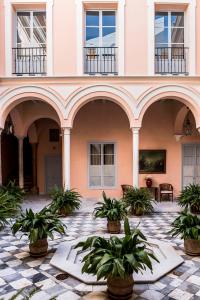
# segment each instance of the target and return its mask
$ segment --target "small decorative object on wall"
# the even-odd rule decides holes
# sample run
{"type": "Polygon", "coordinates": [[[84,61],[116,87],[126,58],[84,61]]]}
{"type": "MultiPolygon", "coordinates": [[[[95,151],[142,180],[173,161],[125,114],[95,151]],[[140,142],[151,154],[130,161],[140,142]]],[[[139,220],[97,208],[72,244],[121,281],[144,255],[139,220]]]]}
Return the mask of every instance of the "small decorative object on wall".
{"type": "Polygon", "coordinates": [[[49,129],[49,141],[52,142],[59,142],[60,133],[59,129],[49,129]]]}
{"type": "Polygon", "coordinates": [[[159,174],[166,173],[166,150],[140,150],[139,159],[139,168],[140,174],[151,174],[155,173],[159,174]]]}
{"type": "Polygon", "coordinates": [[[152,178],[148,176],[146,177],[145,178],[147,188],[151,188],[153,183],[152,178]]]}

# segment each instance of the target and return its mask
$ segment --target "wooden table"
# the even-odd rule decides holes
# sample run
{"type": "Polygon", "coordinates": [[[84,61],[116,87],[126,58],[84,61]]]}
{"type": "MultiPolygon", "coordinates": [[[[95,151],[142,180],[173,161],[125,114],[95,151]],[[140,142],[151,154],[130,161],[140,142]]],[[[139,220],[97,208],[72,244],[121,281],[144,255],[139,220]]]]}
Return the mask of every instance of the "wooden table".
{"type": "Polygon", "coordinates": [[[145,186],[146,187],[141,187],[148,190],[152,196],[153,196],[154,200],[158,201],[158,187],[153,187],[149,188],[145,186]]]}

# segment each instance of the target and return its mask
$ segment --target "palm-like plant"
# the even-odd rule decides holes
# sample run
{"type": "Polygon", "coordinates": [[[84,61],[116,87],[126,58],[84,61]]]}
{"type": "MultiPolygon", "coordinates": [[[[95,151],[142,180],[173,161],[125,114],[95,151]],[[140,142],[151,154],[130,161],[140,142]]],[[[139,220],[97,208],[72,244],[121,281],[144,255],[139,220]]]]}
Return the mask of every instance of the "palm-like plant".
{"type": "Polygon", "coordinates": [[[75,210],[80,208],[81,202],[81,195],[76,191],[72,189],[70,190],[66,190],[64,191],[63,189],[56,187],[51,191],[52,203],[51,202],[50,207],[53,211],[57,211],[58,212],[62,215],[66,215],[71,213],[75,210]]]}
{"type": "Polygon", "coordinates": [[[152,197],[148,190],[144,188],[130,188],[130,190],[129,188],[125,194],[124,199],[124,200],[128,207],[130,207],[131,210],[133,214],[137,215],[141,215],[145,213],[149,213],[154,211],[152,203],[155,201],[151,199],[153,198],[152,197]]]}
{"type": "Polygon", "coordinates": [[[7,192],[3,192],[5,193],[0,193],[0,229],[6,225],[7,223],[8,225],[8,219],[13,217],[17,215],[19,213],[20,209],[20,205],[18,201],[16,201],[15,197],[7,192]]]}
{"type": "MultiPolygon", "coordinates": [[[[125,236],[121,238],[115,236],[108,239],[101,237],[96,236],[88,238],[85,242],[80,242],[75,248],[81,248],[82,251],[90,251],[83,259],[84,264],[81,272],[89,273],[87,274],[97,275],[97,281],[103,278],[109,280],[107,281],[108,287],[108,291],[113,290],[110,286],[112,286],[113,281],[117,281],[118,279],[122,279],[121,283],[123,286],[123,282],[127,280],[131,285],[131,290],[133,287],[133,281],[131,280],[133,272],[145,271],[147,267],[152,271],[152,259],[158,261],[151,250],[148,248],[148,244],[146,238],[138,228],[131,230],[129,224],[127,217],[124,223],[125,236]]],[[[115,299],[121,299],[118,294],[118,298],[115,299]]],[[[129,293],[131,291],[129,288],[129,293]]]]}
{"type": "Polygon", "coordinates": [[[104,191],[103,194],[103,201],[105,202],[98,202],[97,205],[100,205],[94,209],[94,214],[95,218],[106,218],[111,221],[121,221],[127,214],[127,212],[125,204],[123,201],[119,201],[115,199],[107,198],[107,197],[104,191]]]}
{"type": "Polygon", "coordinates": [[[192,212],[200,213],[200,185],[196,184],[190,184],[183,189],[179,197],[179,203],[183,208],[188,209],[190,208],[192,212]]]}
{"type": "Polygon", "coordinates": [[[7,185],[3,186],[0,187],[0,194],[8,193],[8,194],[13,196],[15,199],[15,201],[21,202],[23,198],[25,195],[25,191],[21,188],[15,184],[15,181],[9,181],[7,185]]]}
{"type": "Polygon", "coordinates": [[[22,212],[21,215],[12,226],[12,232],[14,235],[19,231],[20,231],[25,235],[27,235],[29,240],[31,244],[36,242],[39,240],[44,239],[48,237],[52,239],[53,239],[53,233],[56,232],[62,234],[66,233],[65,232],[65,227],[60,220],[57,215],[50,210],[45,207],[40,212],[36,213],[33,212],[32,209],[26,210],[26,213],[22,212]]]}

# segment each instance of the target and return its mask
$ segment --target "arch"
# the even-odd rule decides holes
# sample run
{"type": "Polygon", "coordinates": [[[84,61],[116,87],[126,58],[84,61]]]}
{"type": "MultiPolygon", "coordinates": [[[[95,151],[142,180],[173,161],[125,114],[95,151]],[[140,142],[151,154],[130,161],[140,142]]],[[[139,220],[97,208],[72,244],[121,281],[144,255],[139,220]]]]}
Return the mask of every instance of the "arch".
{"type": "Polygon", "coordinates": [[[65,117],[67,120],[67,127],[73,127],[73,122],[75,117],[77,113],[80,109],[82,107],[89,102],[92,101],[99,99],[103,99],[111,101],[119,105],[123,110],[126,114],[129,120],[130,126],[131,127],[133,127],[134,117],[134,99],[128,93],[121,89],[106,85],[96,85],[94,86],[85,88],[78,92],[69,99],[66,108],[66,113],[65,117]]]}
{"type": "Polygon", "coordinates": [[[200,96],[197,92],[185,87],[177,85],[166,85],[164,86],[158,87],[150,91],[144,95],[139,100],[137,106],[136,113],[136,117],[137,123],[138,123],[140,127],[142,125],[142,121],[145,113],[152,104],[162,99],[168,99],[177,100],[181,102],[187,106],[192,112],[194,116],[196,123],[196,127],[199,128],[200,126],[200,106],[199,102],[200,96]]]}
{"type": "Polygon", "coordinates": [[[48,104],[54,109],[58,116],[61,127],[64,123],[65,108],[63,104],[61,99],[51,91],[42,87],[30,86],[24,86],[22,87],[18,87],[11,90],[6,91],[0,98],[0,127],[3,128],[7,117],[11,110],[17,105],[25,101],[34,100],[39,100],[44,102],[48,104]]]}

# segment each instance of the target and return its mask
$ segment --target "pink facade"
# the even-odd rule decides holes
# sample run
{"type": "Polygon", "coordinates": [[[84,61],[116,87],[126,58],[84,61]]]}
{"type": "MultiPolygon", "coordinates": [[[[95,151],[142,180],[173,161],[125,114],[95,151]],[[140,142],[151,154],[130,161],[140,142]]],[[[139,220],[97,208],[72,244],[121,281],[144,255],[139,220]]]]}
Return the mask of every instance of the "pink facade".
{"type": "Polygon", "coordinates": [[[200,109],[200,42],[199,37],[200,23],[200,0],[159,0],[108,0],[104,1],[66,0],[37,1],[19,0],[0,0],[0,112],[1,148],[0,181],[4,183],[10,179],[14,179],[27,189],[47,193],[55,184],[70,188],[77,188],[83,197],[92,198],[99,197],[104,189],[110,196],[121,197],[121,184],[145,186],[145,177],[150,176],[153,180],[153,186],[157,187],[162,183],[172,183],[176,197],[184,185],[194,182],[199,183],[200,173],[199,147],[200,109]],[[142,150],[165,150],[166,157],[155,170],[151,171],[151,158],[146,157],[146,171],[142,170],[142,150]]]}

